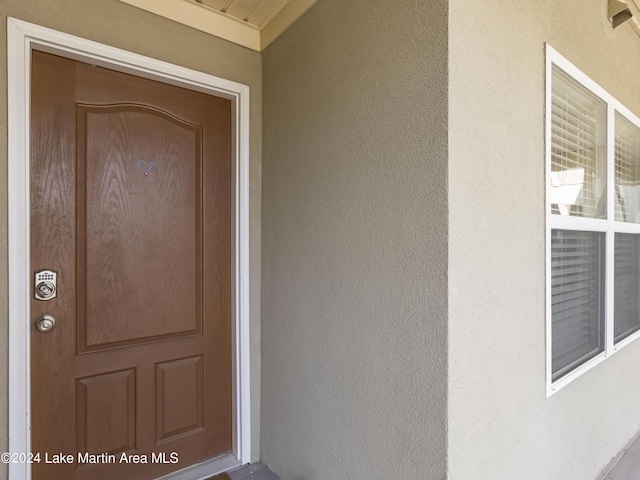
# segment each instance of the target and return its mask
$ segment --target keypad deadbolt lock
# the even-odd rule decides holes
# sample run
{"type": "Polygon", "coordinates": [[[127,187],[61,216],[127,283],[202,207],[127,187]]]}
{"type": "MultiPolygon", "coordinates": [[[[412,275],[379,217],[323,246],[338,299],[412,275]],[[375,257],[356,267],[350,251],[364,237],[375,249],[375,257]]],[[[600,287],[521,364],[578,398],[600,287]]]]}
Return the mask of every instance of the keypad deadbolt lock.
{"type": "Polygon", "coordinates": [[[46,301],[53,299],[57,296],[57,272],[50,270],[43,270],[35,273],[34,287],[35,297],[37,300],[46,301]]]}

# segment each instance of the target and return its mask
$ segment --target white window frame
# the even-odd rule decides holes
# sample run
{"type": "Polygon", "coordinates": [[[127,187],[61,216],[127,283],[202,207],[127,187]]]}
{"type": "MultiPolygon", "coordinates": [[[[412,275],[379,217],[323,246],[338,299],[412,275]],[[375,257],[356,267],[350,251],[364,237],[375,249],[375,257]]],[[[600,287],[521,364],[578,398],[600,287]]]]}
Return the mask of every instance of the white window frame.
{"type": "Polygon", "coordinates": [[[615,117],[616,111],[640,129],[640,119],[617,100],[559,53],[547,44],[546,49],[546,107],[545,128],[546,246],[546,392],[549,397],[616,352],[640,337],[640,331],[635,332],[614,345],[614,257],[615,251],[614,238],[616,233],[630,233],[640,235],[640,224],[615,221],[614,203],[615,182],[614,173],[615,117]],[[578,83],[606,103],[606,196],[607,214],[606,219],[586,218],[551,214],[551,192],[549,181],[551,177],[551,150],[552,72],[553,65],[562,70],[578,83]],[[552,320],[551,297],[551,233],[553,229],[599,232],[605,233],[605,265],[604,274],[605,288],[604,305],[605,325],[604,351],[577,367],[554,382],[552,378],[552,320]]]}

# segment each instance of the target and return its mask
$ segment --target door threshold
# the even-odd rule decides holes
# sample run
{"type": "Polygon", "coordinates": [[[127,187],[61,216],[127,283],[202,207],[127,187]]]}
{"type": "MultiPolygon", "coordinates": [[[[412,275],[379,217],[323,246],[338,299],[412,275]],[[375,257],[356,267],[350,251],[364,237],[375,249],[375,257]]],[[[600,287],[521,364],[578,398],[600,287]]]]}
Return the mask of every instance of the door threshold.
{"type": "Polygon", "coordinates": [[[241,465],[240,461],[232,454],[228,453],[185,468],[158,478],[155,480],[204,480],[209,478],[214,475],[224,472],[241,465]]]}

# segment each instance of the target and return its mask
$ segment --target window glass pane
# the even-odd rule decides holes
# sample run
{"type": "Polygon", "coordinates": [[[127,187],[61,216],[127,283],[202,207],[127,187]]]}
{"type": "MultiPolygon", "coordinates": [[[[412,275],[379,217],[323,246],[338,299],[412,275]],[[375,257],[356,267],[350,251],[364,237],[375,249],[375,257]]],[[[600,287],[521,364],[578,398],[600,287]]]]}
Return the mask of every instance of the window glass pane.
{"type": "Polygon", "coordinates": [[[615,343],[625,338],[640,328],[639,305],[639,299],[640,293],[639,288],[640,254],[640,236],[636,235],[616,233],[615,238],[615,277],[614,286],[615,290],[614,311],[614,337],[615,343]]]}
{"type": "Polygon", "coordinates": [[[639,148],[640,129],[616,112],[615,121],[615,208],[615,219],[619,221],[640,223],[640,187],[639,148]]]}
{"type": "Polygon", "coordinates": [[[554,65],[552,73],[551,142],[551,164],[550,193],[552,214],[595,218],[606,218],[606,104],[554,65]]]}
{"type": "Polygon", "coordinates": [[[561,230],[551,230],[552,320],[552,372],[554,381],[604,350],[604,253],[605,233],[561,230]]]}

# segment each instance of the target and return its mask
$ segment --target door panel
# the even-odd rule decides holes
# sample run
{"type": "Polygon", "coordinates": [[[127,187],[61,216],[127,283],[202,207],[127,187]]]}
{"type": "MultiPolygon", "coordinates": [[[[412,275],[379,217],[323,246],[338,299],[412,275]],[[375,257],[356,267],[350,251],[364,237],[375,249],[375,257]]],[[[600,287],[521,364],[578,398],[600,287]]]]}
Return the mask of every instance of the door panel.
{"type": "Polygon", "coordinates": [[[136,106],[117,105],[105,107],[78,107],[78,202],[85,215],[78,218],[78,229],[85,232],[83,245],[78,245],[79,288],[83,288],[82,299],[84,310],[79,326],[79,351],[148,341],[150,337],[186,335],[202,332],[201,304],[202,270],[196,267],[202,262],[201,224],[202,218],[201,127],[187,124],[155,110],[136,106]]]}
{"type": "Polygon", "coordinates": [[[202,355],[190,358],[170,361],[156,365],[156,436],[157,443],[169,440],[173,437],[187,433],[202,428],[203,424],[202,385],[202,355]]]}
{"type": "Polygon", "coordinates": [[[77,407],[78,451],[98,454],[104,452],[122,452],[135,449],[136,442],[135,369],[130,369],[79,379],[77,383],[77,407]]]}
{"type": "Polygon", "coordinates": [[[31,264],[34,272],[47,268],[58,272],[57,298],[49,301],[32,300],[33,321],[43,313],[56,316],[56,327],[46,334],[32,328],[32,451],[95,456],[99,463],[33,464],[34,479],[150,479],[231,450],[232,430],[231,384],[231,103],[227,100],[33,51],[32,68],[31,205],[31,264]],[[146,456],[148,463],[121,463],[121,454],[146,456]],[[162,463],[171,461],[170,453],[177,452],[179,463],[162,463]]]}

